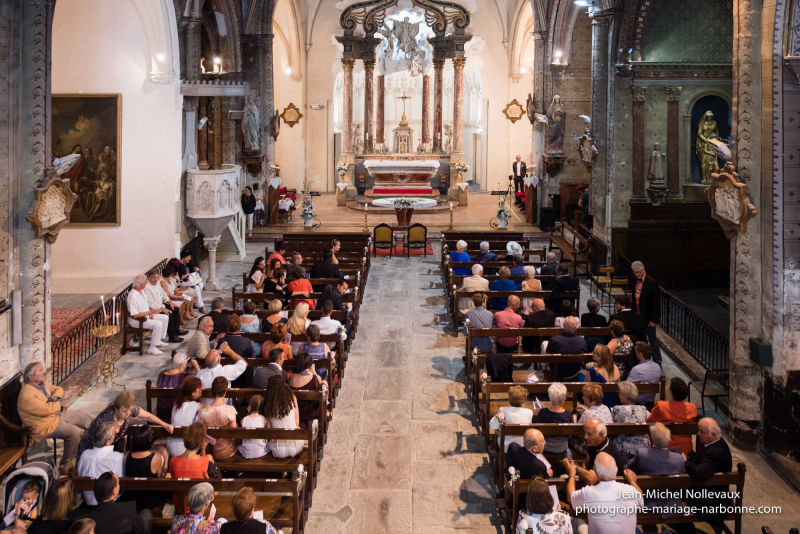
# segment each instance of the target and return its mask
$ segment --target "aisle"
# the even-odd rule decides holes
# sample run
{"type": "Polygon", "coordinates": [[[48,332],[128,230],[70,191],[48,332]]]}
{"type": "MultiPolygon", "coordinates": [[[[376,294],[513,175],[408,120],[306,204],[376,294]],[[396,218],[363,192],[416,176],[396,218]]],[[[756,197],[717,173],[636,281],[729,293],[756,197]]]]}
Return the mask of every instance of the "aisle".
{"type": "Polygon", "coordinates": [[[455,380],[462,371],[463,337],[455,338],[443,333],[440,317],[445,313],[441,276],[436,253],[431,258],[373,258],[361,312],[357,338],[351,348],[346,374],[331,425],[307,527],[308,533],[415,532],[495,532],[490,522],[494,505],[491,471],[482,441],[473,425],[473,414],[462,383],[455,380]]]}

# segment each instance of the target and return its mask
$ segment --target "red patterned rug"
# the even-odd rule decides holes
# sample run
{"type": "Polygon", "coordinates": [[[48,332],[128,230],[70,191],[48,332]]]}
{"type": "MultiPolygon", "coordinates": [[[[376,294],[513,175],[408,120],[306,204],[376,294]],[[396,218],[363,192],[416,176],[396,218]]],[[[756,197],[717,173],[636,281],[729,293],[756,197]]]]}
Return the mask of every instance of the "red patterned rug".
{"type": "MultiPolygon", "coordinates": [[[[427,252],[427,255],[433,255],[433,248],[430,243],[426,245],[427,251],[424,250],[420,248],[413,248],[409,249],[409,254],[412,256],[423,256],[427,252]]],[[[392,251],[392,255],[397,256],[405,256],[405,252],[404,248],[402,244],[397,244],[392,251]]],[[[390,256],[390,249],[377,249],[377,256],[390,256]]],[[[375,250],[373,246],[373,253],[375,253],[375,250]]]]}
{"type": "Polygon", "coordinates": [[[433,193],[433,189],[428,188],[400,189],[386,188],[373,188],[373,194],[378,195],[430,195],[433,193]]]}
{"type": "Polygon", "coordinates": [[[95,309],[71,308],[53,308],[51,311],[51,334],[54,340],[66,334],[71,328],[79,324],[94,313],[95,309]]]}

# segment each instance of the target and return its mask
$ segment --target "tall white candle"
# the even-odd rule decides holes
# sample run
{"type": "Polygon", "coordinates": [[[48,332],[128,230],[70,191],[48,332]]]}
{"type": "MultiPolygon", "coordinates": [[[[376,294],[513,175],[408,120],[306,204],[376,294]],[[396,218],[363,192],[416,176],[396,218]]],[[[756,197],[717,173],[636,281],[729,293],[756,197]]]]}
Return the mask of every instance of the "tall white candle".
{"type": "Polygon", "coordinates": [[[103,314],[103,323],[105,323],[106,319],[106,313],[104,303],[104,298],[101,294],[100,301],[101,299],[101,307],[103,314]]]}
{"type": "Polygon", "coordinates": [[[450,201],[449,205],[451,212],[453,209],[453,203],[451,202],[450,201]]]}
{"type": "Polygon", "coordinates": [[[368,204],[365,203],[364,208],[365,212],[368,211],[368,204]]]}
{"type": "Polygon", "coordinates": [[[116,299],[113,295],[112,297],[112,324],[116,324],[114,322],[114,318],[116,314],[115,303],[116,303],[116,299]]]}

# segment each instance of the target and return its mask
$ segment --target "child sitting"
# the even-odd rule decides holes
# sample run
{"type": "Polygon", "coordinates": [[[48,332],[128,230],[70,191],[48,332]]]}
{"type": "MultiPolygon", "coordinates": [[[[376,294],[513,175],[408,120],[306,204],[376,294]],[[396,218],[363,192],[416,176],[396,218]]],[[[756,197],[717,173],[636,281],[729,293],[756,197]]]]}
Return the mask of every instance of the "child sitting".
{"type": "Polygon", "coordinates": [[[38,515],[39,503],[39,498],[41,490],[41,485],[38,481],[30,480],[23,486],[20,500],[14,506],[14,510],[4,518],[4,522],[3,529],[0,533],[4,534],[12,532],[11,527],[13,526],[15,532],[22,528],[26,529],[38,515]]]}

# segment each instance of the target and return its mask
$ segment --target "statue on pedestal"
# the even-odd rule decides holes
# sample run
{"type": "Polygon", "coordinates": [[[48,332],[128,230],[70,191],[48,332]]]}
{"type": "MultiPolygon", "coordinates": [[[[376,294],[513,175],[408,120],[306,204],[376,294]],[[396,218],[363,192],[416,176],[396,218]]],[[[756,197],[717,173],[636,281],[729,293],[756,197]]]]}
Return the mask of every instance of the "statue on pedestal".
{"type": "Polygon", "coordinates": [[[714,118],[713,112],[709,110],[703,116],[698,124],[697,137],[695,147],[700,171],[701,181],[704,185],[712,182],[712,174],[719,171],[718,159],[716,154],[708,144],[708,140],[719,137],[719,132],[716,120],[714,118]]]}
{"type": "Polygon", "coordinates": [[[241,126],[243,134],[244,148],[244,152],[252,154],[259,153],[260,147],[259,111],[255,101],[255,97],[251,94],[246,97],[246,104],[243,112],[243,116],[241,126]]]}
{"type": "Polygon", "coordinates": [[[585,128],[584,133],[581,137],[578,138],[578,149],[582,163],[583,163],[588,173],[591,175],[593,165],[598,155],[598,151],[590,132],[589,128],[585,128]]]}
{"type": "Polygon", "coordinates": [[[565,120],[566,114],[563,108],[560,95],[554,95],[553,99],[547,111],[548,124],[545,143],[545,153],[555,153],[564,154],[563,144],[565,125],[565,120]]]}
{"type": "Polygon", "coordinates": [[[444,136],[443,147],[443,151],[445,154],[449,154],[452,152],[453,140],[453,126],[448,123],[443,125],[444,136]]]}
{"type": "Polygon", "coordinates": [[[361,124],[356,123],[353,127],[353,150],[355,154],[362,154],[364,150],[364,139],[363,132],[361,124]]]}
{"type": "Polygon", "coordinates": [[[652,204],[656,206],[661,205],[666,199],[668,191],[666,187],[664,176],[664,167],[665,155],[661,152],[659,143],[654,143],[650,159],[647,178],[649,183],[648,184],[647,192],[652,204]]]}

